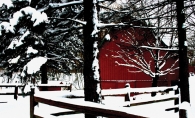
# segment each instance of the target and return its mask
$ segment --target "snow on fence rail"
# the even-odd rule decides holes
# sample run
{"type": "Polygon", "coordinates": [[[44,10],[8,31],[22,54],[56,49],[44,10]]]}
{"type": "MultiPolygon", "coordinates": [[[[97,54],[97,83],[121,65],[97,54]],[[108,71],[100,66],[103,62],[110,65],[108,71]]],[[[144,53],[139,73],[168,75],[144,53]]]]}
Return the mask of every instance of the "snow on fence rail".
{"type": "MultiPolygon", "coordinates": [[[[15,88],[13,92],[1,91],[0,89],[0,95],[24,95],[24,93],[19,92],[18,89],[20,87],[24,87],[25,85],[21,83],[15,84],[11,84],[7,83],[5,84],[0,84],[0,87],[14,87],[15,88]]],[[[65,90],[70,90],[71,92],[72,88],[72,84],[58,84],[60,85],[52,84],[38,84],[36,85],[35,86],[38,87],[64,87],[67,89],[65,90]]],[[[35,85],[31,84],[29,84],[29,86],[33,86],[35,85]]]]}
{"type": "Polygon", "coordinates": [[[173,91],[178,89],[178,86],[172,86],[170,87],[155,87],[139,88],[129,88],[113,89],[108,89],[102,90],[102,95],[105,96],[123,95],[127,93],[127,92],[136,93],[145,93],[160,92],[164,92],[168,93],[169,91],[173,91]]]}
{"type": "Polygon", "coordinates": [[[126,88],[116,89],[112,89],[102,90],[102,96],[113,96],[124,95],[125,97],[125,102],[127,102],[123,104],[126,106],[133,106],[147,104],[158,102],[160,102],[170,100],[174,100],[174,105],[176,105],[172,108],[166,109],[167,111],[170,110],[175,110],[176,113],[179,109],[179,107],[177,106],[179,103],[179,90],[177,84],[176,86],[164,87],[155,87],[139,88],[130,88],[130,85],[126,84],[127,86],[126,88]],[[130,93],[153,93],[151,92],[156,92],[160,94],[160,97],[152,97],[148,99],[143,99],[135,101],[133,100],[137,98],[135,96],[131,97],[130,98],[130,93]],[[169,95],[169,91],[170,93],[171,91],[175,93],[173,95],[169,95]],[[134,99],[131,99],[132,98],[134,99]]]}
{"type": "MultiPolygon", "coordinates": [[[[30,114],[31,118],[36,117],[40,118],[39,117],[38,115],[34,115],[34,106],[36,102],[39,102],[55,106],[63,108],[65,108],[73,110],[80,112],[89,114],[106,116],[113,117],[119,117],[123,118],[128,117],[143,118],[143,116],[140,116],[134,115],[128,111],[126,111],[126,109],[122,107],[120,107],[120,110],[104,105],[88,102],[78,103],[73,99],[66,98],[62,99],[55,98],[55,99],[51,97],[52,98],[44,98],[44,93],[41,97],[41,93],[43,92],[38,92],[40,93],[39,95],[35,94],[34,96],[34,88],[31,88],[31,92],[26,95],[29,95],[30,93],[30,114]]],[[[170,87],[159,87],[139,88],[132,88],[128,87],[120,89],[116,89],[102,90],[102,96],[113,96],[124,95],[125,97],[125,101],[129,101],[127,102],[132,104],[131,105],[131,106],[135,105],[139,105],[141,104],[157,102],[162,101],[170,100],[170,99],[174,100],[175,105],[179,104],[179,93],[178,86],[174,86],[170,87]],[[165,98],[162,97],[155,99],[143,101],[136,103],[132,101],[130,102],[130,97],[130,93],[143,93],[160,92],[161,94],[168,93],[171,91],[174,91],[175,96],[163,97],[165,98]]],[[[15,87],[15,91],[12,93],[0,93],[0,95],[16,95],[19,86],[20,87],[24,87],[24,85],[22,84],[0,84],[0,87],[15,87]]],[[[41,85],[41,84],[37,86],[53,86],[64,87],[64,85],[63,84],[59,85],[45,85],[47,84],[41,85]]],[[[175,107],[166,109],[167,110],[173,110],[178,111],[179,109],[178,107],[175,107]]]]}
{"type": "Polygon", "coordinates": [[[114,108],[110,106],[100,104],[91,102],[84,101],[82,102],[75,99],[64,98],[60,98],[49,96],[48,95],[46,99],[45,96],[40,93],[38,94],[34,94],[34,90],[32,87],[31,91],[30,100],[30,118],[40,118],[44,117],[39,114],[34,114],[34,107],[36,102],[38,102],[58,107],[67,109],[74,110],[78,112],[94,115],[110,117],[115,118],[126,118],[130,117],[137,118],[144,118],[144,116],[141,116],[131,113],[132,112],[128,110],[130,109],[124,107],[114,108]]]}
{"type": "MultiPolygon", "coordinates": [[[[35,116],[34,111],[34,105],[37,101],[38,102],[58,107],[63,108],[74,110],[77,112],[85,113],[90,114],[96,115],[105,116],[116,118],[120,117],[121,118],[133,117],[137,118],[141,118],[144,116],[139,116],[128,111],[128,107],[120,107],[120,109],[118,109],[108,106],[100,104],[85,101],[81,102],[76,100],[77,99],[64,98],[60,98],[52,96],[47,96],[47,98],[45,98],[45,95],[40,92],[38,94],[34,94],[34,89],[32,88],[30,100],[30,107],[31,109],[30,114],[31,118],[37,117],[35,118],[41,118],[41,116],[36,114],[35,116]]],[[[129,102],[126,103],[131,103],[131,105],[139,105],[149,103],[165,101],[170,100],[174,100],[175,105],[179,104],[179,97],[178,86],[173,86],[171,87],[164,87],[136,88],[129,88],[129,87],[121,89],[116,89],[102,90],[102,95],[105,96],[114,96],[123,95],[125,96],[125,100],[129,102]],[[160,92],[164,97],[160,97],[155,99],[146,100],[141,102],[140,101],[137,103],[130,102],[130,92],[145,93],[160,92]],[[163,95],[165,93],[170,93],[168,92],[173,91],[175,95],[169,96],[163,95]]],[[[166,109],[164,110],[175,110],[176,112],[180,109],[179,108],[174,106],[174,107],[166,109]]]]}

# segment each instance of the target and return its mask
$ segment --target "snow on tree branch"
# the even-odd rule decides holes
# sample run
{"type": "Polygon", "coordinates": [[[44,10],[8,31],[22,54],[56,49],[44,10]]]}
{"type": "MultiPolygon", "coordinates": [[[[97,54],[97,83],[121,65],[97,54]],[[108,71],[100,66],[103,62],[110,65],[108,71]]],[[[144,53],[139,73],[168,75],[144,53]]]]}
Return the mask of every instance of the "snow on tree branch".
{"type": "Polygon", "coordinates": [[[2,30],[5,30],[7,32],[15,33],[15,27],[20,23],[20,19],[21,19],[26,16],[30,16],[31,20],[30,18],[31,22],[33,22],[33,27],[40,25],[41,23],[45,23],[49,21],[48,20],[46,13],[42,12],[42,13],[33,8],[28,6],[28,7],[23,8],[15,13],[13,14],[13,18],[10,19],[9,22],[2,22],[0,25],[1,26],[0,29],[0,37],[2,34],[2,30]]]}
{"type": "Polygon", "coordinates": [[[160,75],[163,76],[161,75],[165,75],[175,70],[179,69],[179,67],[175,67],[175,66],[179,60],[178,58],[170,67],[165,70],[160,71],[160,75]]]}
{"type": "Polygon", "coordinates": [[[115,52],[118,54],[116,56],[112,55],[112,57],[116,58],[120,58],[123,62],[119,62],[117,61],[115,62],[117,65],[136,68],[139,70],[140,70],[146,74],[151,76],[152,77],[156,76],[155,75],[153,71],[152,73],[151,66],[150,67],[151,63],[151,62],[150,60],[147,64],[146,60],[142,57],[143,56],[137,55],[136,58],[132,58],[132,56],[127,53],[126,52],[122,50],[122,51],[115,52]],[[128,59],[125,59],[126,58],[128,59]]]}
{"type": "Polygon", "coordinates": [[[15,6],[14,5],[13,3],[16,2],[24,2],[25,1],[29,3],[30,5],[31,1],[32,0],[1,0],[0,3],[0,7],[4,6],[2,5],[7,5],[5,6],[9,9],[15,6]]]}
{"type": "Polygon", "coordinates": [[[100,7],[106,9],[116,12],[121,13],[128,13],[131,12],[126,10],[124,11],[113,9],[101,4],[99,4],[100,7]]]}
{"type": "Polygon", "coordinates": [[[5,31],[5,33],[10,33],[8,32],[15,33],[14,29],[15,28],[11,27],[10,23],[6,22],[2,22],[1,24],[0,22],[0,37],[2,35],[2,31],[5,31]]]}
{"type": "MultiPolygon", "coordinates": [[[[132,64],[130,64],[120,63],[116,61],[114,62],[120,66],[124,66],[138,69],[139,70],[141,71],[135,71],[138,72],[143,72],[148,75],[152,77],[156,76],[154,75],[156,74],[149,69],[145,68],[143,68],[142,64],[140,68],[138,65],[132,64]]],[[[139,63],[139,65],[140,65],[140,64],[139,63]]],[[[130,72],[130,71],[129,70],[129,72],[130,72]]]]}
{"type": "MultiPolygon", "coordinates": [[[[137,26],[132,24],[122,23],[97,23],[97,27],[99,28],[112,27],[128,26],[130,27],[137,28],[152,29],[156,29],[157,27],[142,26],[138,26],[137,24],[137,26]]],[[[81,20],[75,19],[66,18],[69,20],[71,20],[75,22],[79,23],[83,25],[86,25],[86,22],[81,20]]]]}
{"type": "Polygon", "coordinates": [[[10,45],[9,45],[7,49],[16,49],[14,48],[18,47],[23,44],[23,42],[25,38],[26,37],[30,35],[30,31],[28,29],[21,37],[19,40],[16,39],[12,41],[10,45]]]}
{"type": "Polygon", "coordinates": [[[13,64],[17,63],[20,58],[20,56],[17,57],[12,59],[10,59],[7,61],[11,64],[13,64]]]}
{"type": "Polygon", "coordinates": [[[13,5],[12,0],[1,0],[0,3],[0,7],[2,7],[4,5],[8,6],[6,7],[9,8],[13,7],[13,5]]]}
{"type": "Polygon", "coordinates": [[[141,48],[145,48],[155,50],[159,50],[172,51],[178,51],[180,49],[176,49],[170,48],[172,49],[168,48],[164,48],[156,47],[144,46],[140,46],[141,48]]]}
{"type": "Polygon", "coordinates": [[[21,74],[22,77],[25,77],[27,73],[28,74],[34,74],[40,70],[41,66],[47,62],[47,58],[43,57],[36,57],[34,58],[25,65],[21,74]]]}
{"type": "Polygon", "coordinates": [[[69,20],[79,23],[83,25],[86,25],[86,21],[82,21],[77,19],[66,18],[69,20]]]}
{"type": "Polygon", "coordinates": [[[48,10],[49,8],[56,9],[65,7],[73,5],[82,4],[83,2],[83,0],[78,0],[80,1],[74,1],[63,3],[50,3],[47,7],[37,10],[41,12],[44,11],[48,10]]]}
{"type": "Polygon", "coordinates": [[[28,54],[32,54],[30,53],[37,54],[38,52],[38,50],[34,49],[32,49],[34,48],[30,46],[30,48],[29,46],[26,52],[28,54]]]}
{"type": "MultiPolygon", "coordinates": [[[[83,0],[79,0],[77,1],[73,1],[62,3],[51,3],[47,6],[43,8],[38,10],[39,11],[41,12],[44,11],[48,10],[49,8],[56,9],[65,7],[70,6],[83,4],[83,0]]],[[[105,0],[96,0],[99,2],[103,2],[107,0],[105,0]]]]}

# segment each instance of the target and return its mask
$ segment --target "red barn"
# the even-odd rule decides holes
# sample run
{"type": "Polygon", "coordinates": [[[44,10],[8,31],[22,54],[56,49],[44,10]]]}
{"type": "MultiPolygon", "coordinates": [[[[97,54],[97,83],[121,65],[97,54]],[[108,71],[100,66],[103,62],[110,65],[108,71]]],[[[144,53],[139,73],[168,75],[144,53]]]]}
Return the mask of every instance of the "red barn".
{"type": "MultiPolygon", "coordinates": [[[[131,87],[151,87],[152,82],[152,78],[148,75],[142,72],[132,72],[134,71],[138,71],[138,69],[131,67],[122,66],[117,64],[116,62],[123,62],[125,61],[120,58],[115,58],[115,54],[116,56],[120,50],[126,46],[126,49],[128,53],[133,53],[134,51],[133,45],[128,43],[130,42],[134,40],[136,40],[137,44],[139,45],[147,44],[147,42],[154,42],[156,41],[153,35],[149,29],[131,28],[125,28],[121,29],[118,29],[111,31],[110,36],[110,41],[105,42],[100,50],[100,55],[99,57],[100,65],[101,85],[102,89],[119,88],[124,88],[124,87],[126,83],[130,83],[131,87]],[[127,41],[128,38],[128,42],[127,41]]],[[[160,77],[158,81],[158,86],[170,86],[172,81],[178,79],[178,69],[166,75],[160,77]]],[[[154,69],[154,60],[151,59],[151,54],[145,49],[144,53],[144,57],[146,61],[151,61],[153,68],[151,69],[154,69]]],[[[171,58],[167,60],[165,66],[163,67],[164,69],[169,68],[169,66],[175,62],[177,58],[175,57],[176,58],[171,58]]],[[[160,51],[160,54],[164,54],[168,51],[160,51]]],[[[161,43],[162,46],[166,46],[162,41],[161,43]]],[[[125,60],[128,60],[128,57],[124,57],[125,60]]],[[[178,66],[178,62],[177,64],[174,66],[178,66]]]]}

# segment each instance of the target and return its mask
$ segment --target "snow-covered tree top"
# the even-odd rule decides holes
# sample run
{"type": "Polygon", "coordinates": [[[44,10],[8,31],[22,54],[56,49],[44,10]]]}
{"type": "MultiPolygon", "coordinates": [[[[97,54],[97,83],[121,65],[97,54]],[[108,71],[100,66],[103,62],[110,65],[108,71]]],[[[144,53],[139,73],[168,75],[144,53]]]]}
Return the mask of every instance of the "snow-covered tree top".
{"type": "Polygon", "coordinates": [[[46,23],[48,21],[48,17],[47,17],[46,13],[42,12],[42,13],[31,7],[27,6],[28,7],[23,8],[15,13],[13,14],[13,18],[10,19],[9,22],[2,22],[0,25],[0,37],[2,34],[2,30],[5,30],[8,34],[8,32],[15,33],[15,27],[20,23],[20,19],[21,19],[26,16],[30,16],[31,17],[30,21],[31,20],[32,23],[33,21],[33,27],[37,26],[42,23],[46,23]]]}
{"type": "Polygon", "coordinates": [[[12,7],[14,7],[13,2],[17,2],[15,1],[19,2],[24,1],[29,2],[30,5],[31,1],[32,0],[1,0],[0,3],[0,7],[3,7],[1,6],[6,5],[8,9],[12,7]]]}
{"type": "Polygon", "coordinates": [[[4,5],[8,6],[6,7],[9,8],[13,7],[13,5],[12,0],[1,0],[0,3],[0,7],[2,7],[4,5]]]}

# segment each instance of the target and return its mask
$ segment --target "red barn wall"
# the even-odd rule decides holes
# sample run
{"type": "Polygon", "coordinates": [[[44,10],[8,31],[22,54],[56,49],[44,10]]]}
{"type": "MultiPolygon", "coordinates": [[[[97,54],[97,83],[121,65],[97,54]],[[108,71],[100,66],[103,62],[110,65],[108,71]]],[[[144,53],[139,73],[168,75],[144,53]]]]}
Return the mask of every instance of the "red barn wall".
{"type": "MultiPolygon", "coordinates": [[[[115,61],[119,61],[121,60],[117,58],[113,58],[114,52],[120,50],[118,46],[116,46],[116,41],[118,40],[112,40],[112,38],[110,42],[106,42],[100,50],[100,54],[99,58],[100,62],[100,67],[101,85],[102,89],[120,88],[124,88],[124,87],[126,83],[130,83],[131,87],[138,87],[136,88],[143,87],[151,87],[152,83],[152,78],[148,75],[142,72],[136,73],[128,72],[128,69],[137,71],[136,70],[135,68],[131,68],[117,65],[115,62],[115,61]]],[[[172,80],[177,80],[178,78],[178,70],[175,71],[165,76],[160,77],[158,84],[158,86],[170,86],[172,80]]],[[[170,59],[172,60],[168,60],[166,66],[165,64],[165,68],[166,68],[176,61],[174,60],[176,59],[170,59]]],[[[151,56],[147,53],[146,52],[145,57],[149,59],[151,56]]]]}

